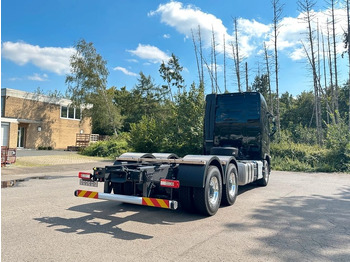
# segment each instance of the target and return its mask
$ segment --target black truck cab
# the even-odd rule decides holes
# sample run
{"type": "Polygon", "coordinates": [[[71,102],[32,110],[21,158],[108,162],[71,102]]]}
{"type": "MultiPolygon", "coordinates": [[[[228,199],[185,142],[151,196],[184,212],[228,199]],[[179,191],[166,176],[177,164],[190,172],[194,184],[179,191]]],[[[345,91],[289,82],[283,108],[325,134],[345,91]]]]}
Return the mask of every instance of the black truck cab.
{"type": "Polygon", "coordinates": [[[266,160],[270,163],[270,131],[269,118],[273,116],[268,112],[267,104],[263,96],[257,92],[245,92],[241,93],[211,94],[206,96],[206,105],[204,127],[204,154],[223,154],[234,155],[237,160],[266,160]]]}

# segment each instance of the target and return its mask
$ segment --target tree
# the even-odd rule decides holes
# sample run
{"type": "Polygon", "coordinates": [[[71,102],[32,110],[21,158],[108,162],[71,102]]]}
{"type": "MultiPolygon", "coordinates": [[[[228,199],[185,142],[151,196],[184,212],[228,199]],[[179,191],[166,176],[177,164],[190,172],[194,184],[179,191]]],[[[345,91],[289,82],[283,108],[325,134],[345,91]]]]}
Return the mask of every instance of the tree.
{"type": "Polygon", "coordinates": [[[237,79],[238,88],[238,92],[241,92],[241,88],[240,73],[240,62],[241,64],[239,50],[238,37],[238,33],[237,18],[234,18],[235,37],[235,42],[231,44],[233,56],[235,68],[235,71],[237,79]]]}
{"type": "Polygon", "coordinates": [[[114,128],[121,129],[121,122],[122,117],[121,117],[119,109],[111,102],[110,104],[105,103],[105,101],[112,101],[115,96],[116,88],[112,87],[108,89],[107,88],[103,94],[99,90],[97,93],[91,94],[91,98],[93,106],[89,113],[92,119],[92,132],[97,134],[106,135],[111,135],[115,134],[114,128]],[[112,114],[106,117],[106,115],[109,111],[112,114]],[[115,123],[117,126],[114,126],[110,123],[115,123]],[[102,96],[106,96],[106,100],[104,97],[102,96]]]}
{"type": "Polygon", "coordinates": [[[312,11],[315,4],[312,0],[299,0],[298,3],[301,12],[305,13],[305,17],[304,19],[307,24],[308,33],[307,38],[310,48],[310,52],[303,43],[304,50],[308,58],[311,67],[313,78],[314,91],[315,101],[315,107],[316,123],[318,142],[319,145],[322,145],[323,138],[321,112],[320,90],[319,89],[319,78],[317,74],[316,60],[314,46],[314,41],[313,30],[311,25],[312,17],[312,11]]]}
{"type": "Polygon", "coordinates": [[[151,76],[146,76],[140,71],[140,75],[137,80],[138,82],[131,91],[126,90],[126,87],[123,87],[119,90],[115,90],[114,102],[116,107],[120,108],[121,113],[124,119],[123,132],[129,132],[132,123],[137,123],[142,120],[142,116],[148,116],[160,115],[165,111],[162,106],[162,101],[161,100],[162,96],[161,89],[158,85],[155,85],[151,76]]]}
{"type": "Polygon", "coordinates": [[[269,84],[268,75],[266,74],[264,74],[260,76],[256,76],[252,85],[252,90],[260,93],[266,98],[268,97],[269,89],[269,84]]]}
{"type": "Polygon", "coordinates": [[[335,2],[334,0],[330,0],[331,8],[331,19],[332,26],[333,46],[333,54],[334,58],[333,58],[335,82],[334,90],[334,94],[335,112],[335,121],[337,122],[339,121],[338,116],[339,112],[338,97],[338,87],[339,89],[338,82],[338,78],[337,59],[336,39],[335,26],[336,22],[335,19],[334,8],[335,2]]]}
{"type": "MultiPolygon", "coordinates": [[[[345,49],[347,49],[348,57],[348,64],[349,68],[348,73],[348,87],[350,84],[350,5],[349,0],[346,0],[346,5],[347,21],[347,25],[346,32],[344,32],[344,41],[345,49]]],[[[348,100],[349,104],[348,109],[348,122],[349,132],[350,130],[350,89],[349,87],[348,100]]]]}
{"type": "Polygon", "coordinates": [[[272,94],[270,77],[270,73],[269,58],[267,47],[265,41],[264,43],[264,50],[265,60],[267,76],[268,83],[269,95],[269,104],[268,102],[270,112],[273,114],[274,113],[273,106],[272,94]]]}
{"type": "Polygon", "coordinates": [[[278,43],[279,23],[282,13],[282,6],[279,1],[280,0],[272,0],[273,14],[273,23],[274,33],[273,37],[274,41],[274,48],[275,68],[275,75],[276,93],[276,97],[277,101],[276,102],[277,110],[276,114],[277,120],[277,133],[279,137],[280,131],[280,122],[279,101],[279,78],[278,74],[279,70],[278,65],[278,43]]]}
{"type": "Polygon", "coordinates": [[[184,87],[184,80],[181,74],[183,67],[179,64],[179,60],[173,53],[166,65],[163,61],[160,67],[159,71],[162,78],[167,84],[162,86],[165,91],[170,94],[171,100],[174,101],[174,96],[172,92],[172,87],[176,87],[180,94],[184,87]]]}
{"type": "MultiPolygon", "coordinates": [[[[107,86],[107,80],[109,72],[106,66],[107,62],[97,53],[95,48],[91,42],[89,43],[82,39],[75,44],[76,53],[71,56],[70,61],[70,68],[71,74],[67,75],[65,81],[68,86],[67,92],[68,92],[74,105],[91,104],[94,106],[89,112],[92,116],[94,118],[97,108],[102,111],[98,111],[98,116],[108,120],[103,123],[108,123],[106,127],[111,126],[114,134],[117,135],[117,129],[121,127],[121,118],[117,108],[114,107],[112,100],[113,96],[108,94],[107,86]]],[[[94,124],[100,119],[93,119],[94,124]]]]}
{"type": "Polygon", "coordinates": [[[161,90],[159,86],[155,85],[151,76],[146,77],[141,71],[140,73],[140,78],[138,78],[138,82],[135,86],[133,90],[132,90],[135,95],[140,97],[141,99],[140,103],[141,111],[143,115],[149,115],[156,114],[158,111],[158,106],[160,102],[162,94],[161,95],[161,90]]]}

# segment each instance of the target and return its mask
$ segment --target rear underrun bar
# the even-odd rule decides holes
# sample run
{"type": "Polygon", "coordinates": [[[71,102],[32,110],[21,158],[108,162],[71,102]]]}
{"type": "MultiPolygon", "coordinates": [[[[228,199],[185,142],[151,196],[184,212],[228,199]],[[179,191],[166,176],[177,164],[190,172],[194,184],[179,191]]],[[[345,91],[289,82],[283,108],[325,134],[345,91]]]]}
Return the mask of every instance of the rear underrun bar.
{"type": "Polygon", "coordinates": [[[76,190],[74,194],[77,197],[81,197],[99,199],[109,200],[116,201],[133,204],[139,205],[156,207],[174,210],[178,208],[178,202],[174,200],[170,200],[154,198],[141,197],[131,196],[116,194],[101,193],[92,191],[80,190],[76,190]]]}

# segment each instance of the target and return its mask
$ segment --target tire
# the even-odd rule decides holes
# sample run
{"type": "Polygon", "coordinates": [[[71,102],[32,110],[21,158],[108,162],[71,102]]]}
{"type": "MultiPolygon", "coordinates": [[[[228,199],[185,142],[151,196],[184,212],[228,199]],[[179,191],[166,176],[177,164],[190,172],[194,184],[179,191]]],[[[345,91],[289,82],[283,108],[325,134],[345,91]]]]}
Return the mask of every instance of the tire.
{"type": "Polygon", "coordinates": [[[237,171],[235,164],[231,164],[228,166],[228,170],[226,178],[225,185],[223,185],[222,200],[222,204],[224,205],[229,206],[233,205],[236,200],[237,195],[238,191],[237,171]]]}
{"type": "Polygon", "coordinates": [[[191,213],[195,213],[196,209],[195,209],[193,193],[193,188],[191,187],[180,187],[179,192],[179,198],[180,206],[187,212],[191,213]]]}
{"type": "Polygon", "coordinates": [[[208,170],[205,182],[204,188],[194,188],[194,203],[197,210],[200,213],[207,216],[211,216],[215,214],[220,206],[221,202],[222,192],[222,183],[221,174],[219,170],[216,166],[210,166],[208,170]]]}
{"type": "Polygon", "coordinates": [[[262,178],[258,180],[257,181],[258,186],[263,186],[263,187],[267,186],[269,181],[270,175],[270,168],[269,164],[267,160],[264,160],[263,171],[263,178],[262,178]]]}

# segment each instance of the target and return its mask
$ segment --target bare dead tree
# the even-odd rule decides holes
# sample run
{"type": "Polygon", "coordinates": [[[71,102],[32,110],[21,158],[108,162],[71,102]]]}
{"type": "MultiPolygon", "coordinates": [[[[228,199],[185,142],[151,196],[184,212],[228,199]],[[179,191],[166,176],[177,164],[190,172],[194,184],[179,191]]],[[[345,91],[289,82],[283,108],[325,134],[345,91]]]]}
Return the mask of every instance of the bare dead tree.
{"type": "MultiPolygon", "coordinates": [[[[318,77],[321,77],[321,67],[320,62],[321,64],[320,53],[320,34],[319,21],[317,17],[317,67],[318,77]]],[[[321,85],[319,85],[319,88],[321,88],[321,85]]]]}
{"type": "Polygon", "coordinates": [[[329,66],[330,82],[331,103],[331,112],[334,116],[335,107],[334,97],[334,90],[333,73],[332,55],[331,52],[330,35],[328,19],[327,20],[327,35],[328,53],[328,62],[329,66]]]}
{"type": "MultiPolygon", "coordinates": [[[[321,86],[321,78],[318,74],[317,79],[317,80],[319,88],[319,94],[320,94],[324,97],[326,97],[326,95],[323,91],[323,90],[321,86]]],[[[310,65],[315,66],[312,62],[312,60],[306,47],[304,43],[302,41],[302,43],[304,50],[305,53],[308,59],[310,65]]],[[[331,112],[331,110],[327,99],[325,99],[326,106],[327,108],[327,112],[331,112]]],[[[315,70],[316,72],[316,68],[314,68],[315,70]]]]}
{"type": "MultiPolygon", "coordinates": [[[[325,44],[324,35],[321,29],[322,46],[322,53],[323,67],[324,85],[325,93],[324,97],[328,105],[327,92],[327,76],[326,65],[326,61],[325,44]]],[[[330,113],[330,109],[328,109],[327,112],[327,121],[328,125],[330,123],[330,119],[329,115],[330,113]]]]}
{"type": "Polygon", "coordinates": [[[274,44],[274,48],[275,68],[275,75],[276,95],[276,106],[277,113],[276,111],[276,116],[277,134],[279,138],[280,136],[280,113],[279,92],[279,79],[278,72],[279,74],[278,53],[278,41],[279,27],[279,23],[281,19],[283,9],[283,5],[281,5],[279,0],[272,0],[271,3],[272,3],[273,11],[273,28],[274,36],[273,34],[274,44]]]}
{"type": "Polygon", "coordinates": [[[232,49],[234,61],[235,67],[235,71],[237,79],[238,91],[241,92],[241,88],[240,73],[240,61],[239,50],[238,37],[238,33],[237,18],[234,18],[234,23],[235,37],[235,41],[234,45],[232,42],[232,49]]]}
{"type": "Polygon", "coordinates": [[[214,59],[213,48],[212,49],[213,43],[213,39],[211,39],[211,45],[210,62],[210,71],[211,71],[210,73],[212,77],[211,78],[212,93],[216,93],[215,90],[215,75],[213,74],[214,70],[214,61],[213,63],[214,59]]]}
{"type": "Polygon", "coordinates": [[[347,38],[346,42],[347,46],[348,59],[349,73],[348,83],[349,87],[349,109],[348,113],[349,121],[349,132],[350,130],[350,19],[349,8],[350,10],[349,4],[350,6],[349,0],[346,0],[346,4],[347,22],[347,38]]]}
{"type": "Polygon", "coordinates": [[[224,92],[226,93],[228,92],[227,89],[226,72],[226,47],[225,34],[223,34],[223,49],[224,55],[223,53],[224,57],[224,92]]]}
{"type": "MultiPolygon", "coordinates": [[[[309,43],[310,51],[310,58],[309,60],[312,71],[313,79],[314,90],[315,102],[315,114],[316,118],[317,138],[318,144],[322,146],[323,138],[322,130],[321,109],[319,95],[319,88],[318,77],[317,73],[316,60],[314,46],[314,41],[313,30],[311,24],[312,18],[313,20],[312,12],[315,2],[311,0],[299,0],[298,3],[301,12],[305,13],[305,17],[304,19],[307,25],[308,33],[307,38],[309,43]]],[[[308,54],[307,49],[303,43],[306,54],[308,54]]]]}
{"type": "Polygon", "coordinates": [[[198,74],[198,80],[200,84],[201,81],[201,74],[199,60],[198,55],[198,51],[197,46],[194,35],[192,28],[191,30],[192,39],[193,43],[194,49],[196,61],[198,74]]]}
{"type": "Polygon", "coordinates": [[[271,88],[270,73],[269,58],[267,47],[265,42],[264,43],[265,62],[268,81],[269,95],[269,109],[272,114],[273,114],[274,111],[273,108],[272,91],[271,88]]]}
{"type": "Polygon", "coordinates": [[[248,81],[248,64],[249,63],[245,62],[245,70],[246,84],[246,92],[250,91],[249,90],[248,81]]]}
{"type": "Polygon", "coordinates": [[[204,75],[203,58],[203,51],[202,46],[201,29],[199,24],[198,27],[198,32],[199,48],[199,52],[200,56],[201,76],[202,77],[201,81],[204,85],[204,75]]]}
{"type": "Polygon", "coordinates": [[[336,39],[335,26],[336,24],[334,10],[335,0],[330,0],[331,8],[331,21],[332,27],[333,47],[333,53],[334,59],[333,57],[334,65],[334,74],[335,78],[334,95],[335,113],[335,117],[336,123],[338,123],[339,119],[338,113],[339,114],[338,91],[338,77],[337,62],[337,58],[336,39]]]}
{"type": "Polygon", "coordinates": [[[215,76],[214,74],[215,88],[215,93],[218,93],[218,89],[217,74],[217,62],[216,45],[215,36],[213,26],[212,28],[212,46],[213,58],[214,66],[214,70],[215,76]]]}
{"type": "Polygon", "coordinates": [[[212,88],[212,93],[214,93],[214,77],[213,72],[211,68],[212,65],[209,65],[204,57],[203,58],[203,62],[207,69],[208,73],[210,77],[212,88]]]}

